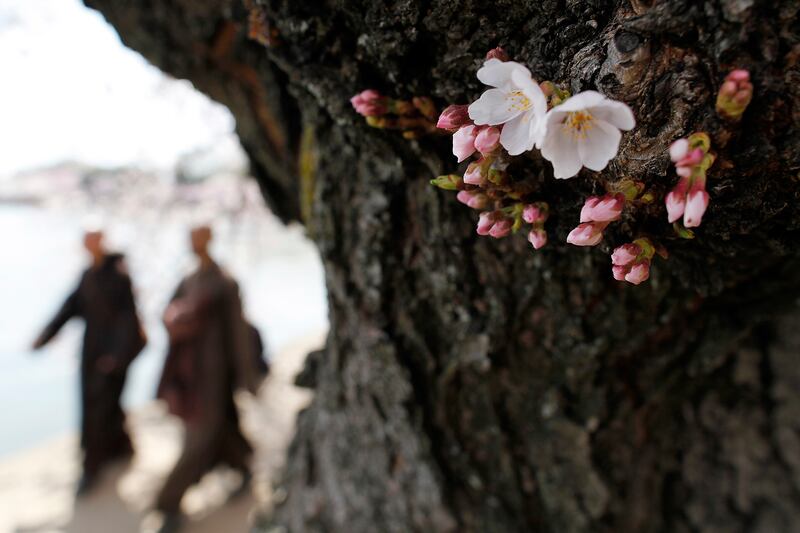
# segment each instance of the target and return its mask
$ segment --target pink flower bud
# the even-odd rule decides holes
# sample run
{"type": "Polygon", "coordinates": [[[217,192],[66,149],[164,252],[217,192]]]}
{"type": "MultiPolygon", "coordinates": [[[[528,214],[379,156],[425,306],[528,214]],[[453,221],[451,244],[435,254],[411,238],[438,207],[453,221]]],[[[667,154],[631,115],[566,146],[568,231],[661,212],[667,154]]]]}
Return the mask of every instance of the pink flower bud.
{"type": "Polygon", "coordinates": [[[531,224],[541,221],[542,214],[539,208],[534,204],[530,204],[525,206],[523,210],[522,217],[524,221],[531,224]]]}
{"type": "Polygon", "coordinates": [[[577,246],[594,246],[602,240],[603,236],[603,230],[607,224],[590,222],[588,223],[582,223],[571,231],[567,237],[567,242],[577,246]]]}
{"type": "Polygon", "coordinates": [[[668,214],[668,221],[671,223],[676,221],[684,215],[686,204],[686,195],[688,188],[688,178],[682,177],[670,193],[667,194],[665,201],[668,214]]]}
{"type": "Polygon", "coordinates": [[[627,243],[616,248],[611,255],[612,264],[616,266],[625,266],[635,261],[642,251],[640,247],[633,243],[627,243]]]}
{"type": "Polygon", "coordinates": [[[528,241],[530,242],[534,249],[538,250],[547,244],[547,233],[542,229],[534,229],[529,232],[528,237],[528,241]]]}
{"type": "Polygon", "coordinates": [[[580,222],[592,222],[591,213],[594,208],[599,202],[600,198],[596,196],[586,198],[580,214],[580,222]]]}
{"type": "Polygon", "coordinates": [[[496,47],[488,52],[485,59],[487,60],[492,59],[498,59],[501,61],[505,62],[509,60],[509,57],[505,50],[501,47],[496,47]]]}
{"type": "Polygon", "coordinates": [[[503,218],[495,222],[495,223],[489,231],[489,235],[495,238],[501,238],[507,236],[511,231],[513,224],[511,220],[503,218]]]}
{"type": "Polygon", "coordinates": [[[468,125],[460,128],[453,136],[453,153],[457,158],[458,162],[463,161],[475,152],[475,147],[476,129],[474,125],[468,125]]]}
{"type": "Polygon", "coordinates": [[[462,190],[457,193],[457,200],[474,209],[484,209],[488,204],[488,198],[485,194],[473,191],[462,190]]]}
{"type": "Polygon", "coordinates": [[[753,89],[752,85],[748,83],[743,89],[742,85],[734,98],[735,103],[740,107],[745,108],[750,102],[752,98],[753,89]]]}
{"type": "Polygon", "coordinates": [[[700,226],[701,221],[709,202],[709,196],[702,186],[693,187],[687,196],[684,217],[684,226],[688,228],[700,226]]]}
{"type": "Polygon", "coordinates": [[[612,274],[615,280],[624,281],[625,277],[629,270],[629,266],[617,265],[612,265],[612,274]]]}
{"type": "Polygon", "coordinates": [[[670,157],[671,161],[676,163],[682,159],[688,154],[689,148],[689,142],[686,138],[682,138],[675,141],[670,145],[669,150],[670,157]]]}
{"type": "Polygon", "coordinates": [[[472,124],[472,121],[468,114],[468,105],[450,105],[442,111],[437,123],[437,128],[439,128],[454,131],[464,126],[472,124]]]}
{"type": "Polygon", "coordinates": [[[482,186],[486,184],[486,178],[483,174],[481,168],[481,164],[480,160],[469,164],[463,178],[464,183],[473,185],[482,186]]]}
{"type": "Polygon", "coordinates": [[[632,266],[629,271],[625,276],[625,281],[637,285],[648,279],[650,266],[649,261],[643,261],[632,266]]]}
{"type": "Polygon", "coordinates": [[[609,222],[619,219],[625,203],[625,197],[621,194],[612,195],[608,194],[602,197],[588,197],[580,213],[580,222],[609,222]]]}
{"type": "Polygon", "coordinates": [[[387,110],[385,99],[378,91],[370,89],[362,92],[352,97],[350,101],[355,110],[360,114],[367,117],[372,116],[379,116],[385,114],[387,110]]]}
{"type": "Polygon", "coordinates": [[[691,151],[682,159],[676,163],[679,166],[693,166],[697,165],[701,163],[705,154],[702,148],[698,147],[691,151]]]}
{"type": "Polygon", "coordinates": [[[732,71],[726,76],[726,80],[742,83],[740,82],[749,82],[750,77],[749,71],[744,69],[737,69],[732,71]]]}
{"type": "Polygon", "coordinates": [[[477,227],[477,234],[484,236],[489,234],[489,232],[495,223],[495,218],[493,212],[483,212],[479,215],[479,219],[477,227]]]}
{"type": "Polygon", "coordinates": [[[686,204],[684,196],[674,190],[667,194],[665,201],[668,215],[668,220],[670,223],[674,222],[683,216],[686,204]]]}
{"type": "Polygon", "coordinates": [[[736,69],[727,75],[718,92],[716,103],[716,112],[728,120],[735,121],[740,120],[742,115],[751,101],[753,93],[753,86],[750,80],[750,75],[748,71],[743,69],[736,69]]]}
{"type": "Polygon", "coordinates": [[[496,150],[499,145],[500,133],[500,129],[496,127],[492,126],[481,128],[476,137],[474,143],[474,147],[482,154],[486,155],[496,150]]]}
{"type": "Polygon", "coordinates": [[[736,94],[738,87],[737,83],[734,81],[725,81],[722,85],[720,89],[720,94],[727,97],[732,98],[736,94]]]}
{"type": "Polygon", "coordinates": [[[681,177],[684,178],[688,178],[692,175],[692,171],[691,167],[685,166],[679,166],[677,167],[676,168],[676,174],[681,177]]]}

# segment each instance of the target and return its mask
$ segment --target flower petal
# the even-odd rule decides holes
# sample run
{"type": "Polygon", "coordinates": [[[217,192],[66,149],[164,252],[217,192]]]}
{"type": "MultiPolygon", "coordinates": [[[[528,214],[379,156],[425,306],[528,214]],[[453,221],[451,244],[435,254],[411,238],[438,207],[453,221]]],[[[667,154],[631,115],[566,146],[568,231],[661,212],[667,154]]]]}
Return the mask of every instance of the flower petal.
{"type": "Polygon", "coordinates": [[[569,98],[563,103],[555,107],[561,112],[572,112],[582,110],[586,110],[591,107],[594,107],[600,104],[605,100],[607,100],[605,96],[596,91],[583,91],[569,98]]]}
{"type": "Polygon", "coordinates": [[[504,124],[500,137],[500,144],[507,150],[510,155],[518,155],[533,148],[535,138],[531,136],[530,120],[529,113],[525,113],[504,124]]]}
{"type": "Polygon", "coordinates": [[[522,110],[516,108],[511,105],[507,98],[508,93],[500,89],[489,89],[483,93],[479,99],[471,104],[468,109],[470,118],[478,125],[497,125],[505,123],[522,113],[522,110]]]}
{"type": "Polygon", "coordinates": [[[688,155],[689,151],[689,141],[685,138],[680,138],[672,143],[669,147],[669,152],[671,161],[675,163],[679,161],[688,155]]]}
{"type": "Polygon", "coordinates": [[[579,246],[596,246],[603,238],[603,230],[606,225],[599,225],[591,223],[583,223],[572,230],[567,237],[567,243],[579,246]]]}
{"type": "Polygon", "coordinates": [[[531,76],[529,71],[519,69],[512,72],[511,79],[514,85],[522,91],[529,100],[537,117],[543,117],[547,111],[547,100],[541,88],[531,76]]]}
{"type": "Polygon", "coordinates": [[[452,137],[453,147],[453,154],[457,157],[458,163],[464,160],[474,153],[476,149],[474,143],[476,137],[475,126],[471,125],[461,127],[452,137]]]}
{"type": "Polygon", "coordinates": [[[578,174],[582,165],[578,150],[577,144],[572,135],[565,131],[561,124],[552,122],[548,119],[547,128],[547,133],[542,143],[541,150],[542,156],[553,164],[555,178],[564,179],[573,177],[578,174]]]}
{"type": "Polygon", "coordinates": [[[635,128],[635,119],[632,110],[624,103],[605,98],[603,102],[588,109],[591,114],[597,118],[605,121],[621,130],[627,131],[635,128]]]}
{"type": "Polygon", "coordinates": [[[543,127],[544,120],[547,113],[547,100],[542,90],[536,81],[532,79],[529,72],[523,72],[518,70],[512,73],[512,80],[515,86],[517,86],[529,100],[532,107],[527,111],[530,116],[529,123],[530,131],[529,135],[534,139],[534,143],[537,147],[541,142],[544,128],[543,127]]]}
{"type": "Polygon", "coordinates": [[[637,285],[645,281],[649,278],[649,269],[650,265],[646,262],[644,262],[633,265],[630,270],[625,276],[625,281],[637,285]]]}
{"type": "Polygon", "coordinates": [[[707,208],[709,201],[709,196],[707,192],[701,189],[702,190],[691,191],[687,196],[686,205],[684,215],[684,226],[688,228],[697,227],[701,224],[702,218],[707,208]]]}
{"type": "Polygon", "coordinates": [[[668,215],[668,220],[670,223],[674,222],[683,216],[685,211],[686,203],[685,195],[678,191],[674,190],[666,195],[665,202],[668,215]]]}
{"type": "Polygon", "coordinates": [[[595,171],[600,171],[604,169],[612,158],[616,156],[618,150],[621,137],[621,133],[617,128],[602,120],[595,119],[590,129],[586,130],[586,135],[578,139],[577,143],[578,151],[582,164],[589,169],[595,171]]]}
{"type": "Polygon", "coordinates": [[[482,67],[478,70],[477,75],[478,79],[486,85],[501,88],[506,87],[511,84],[512,73],[517,70],[527,72],[530,78],[530,73],[526,67],[516,62],[510,61],[504,62],[495,58],[493,58],[486,61],[482,67]]]}
{"type": "Polygon", "coordinates": [[[641,248],[637,245],[632,243],[628,243],[616,248],[611,255],[612,264],[616,266],[625,266],[635,261],[641,252],[641,248]]]}
{"type": "Polygon", "coordinates": [[[620,281],[624,281],[627,274],[629,270],[629,267],[620,265],[612,265],[612,272],[614,279],[620,281]]]}

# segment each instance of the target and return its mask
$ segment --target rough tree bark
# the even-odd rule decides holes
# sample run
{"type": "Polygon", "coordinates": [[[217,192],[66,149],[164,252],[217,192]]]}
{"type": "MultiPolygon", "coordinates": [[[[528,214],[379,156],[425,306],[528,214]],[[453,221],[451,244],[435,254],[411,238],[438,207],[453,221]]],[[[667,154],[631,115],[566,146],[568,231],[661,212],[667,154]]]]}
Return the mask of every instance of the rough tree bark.
{"type": "Polygon", "coordinates": [[[264,526],[282,525],[292,532],[443,532],[582,531],[771,532],[800,531],[800,238],[800,142],[799,1],[752,0],[325,1],[272,0],[86,0],[118,29],[124,41],[166,72],[186,79],[234,111],[240,135],[268,201],[285,221],[302,217],[324,260],[330,303],[331,334],[319,364],[315,401],[301,416],[285,474],[286,498],[264,526]],[[547,164],[532,155],[518,171],[539,180],[541,197],[551,204],[550,245],[535,253],[521,236],[495,240],[474,235],[475,214],[427,182],[433,176],[456,168],[446,136],[407,141],[394,132],[371,129],[350,108],[348,97],[370,87],[394,96],[430,95],[441,105],[470,102],[481,93],[475,74],[487,49],[501,44],[536,75],[578,90],[594,88],[631,105],[639,123],[602,177],[642,179],[660,200],[625,217],[596,249],[564,245],[584,197],[601,189],[593,172],[556,183],[547,164]],[[665,150],[671,140],[700,129],[710,132],[718,158],[709,174],[710,208],[695,240],[675,239],[660,198],[675,182],[665,150]],[[656,259],[651,281],[635,288],[612,280],[608,252],[642,231],[668,248],[669,260],[656,259]],[[714,96],[724,74],[737,66],[751,69],[756,95],[740,126],[725,125],[714,114],[714,96]]]}

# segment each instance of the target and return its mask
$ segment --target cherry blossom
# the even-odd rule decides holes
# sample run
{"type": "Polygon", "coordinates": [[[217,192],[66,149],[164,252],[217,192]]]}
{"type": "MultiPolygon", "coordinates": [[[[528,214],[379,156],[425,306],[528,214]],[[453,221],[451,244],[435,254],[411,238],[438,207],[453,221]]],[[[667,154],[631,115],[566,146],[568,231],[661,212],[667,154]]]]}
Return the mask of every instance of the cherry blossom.
{"type": "Polygon", "coordinates": [[[487,60],[477,74],[479,81],[494,88],[484,92],[478,100],[469,106],[469,115],[477,125],[503,125],[499,141],[510,155],[518,155],[533,148],[539,139],[541,132],[541,124],[547,111],[547,104],[545,96],[527,68],[520,64],[512,61],[503,61],[494,57],[487,60]]]}
{"type": "Polygon", "coordinates": [[[629,107],[623,103],[610,99],[595,91],[585,91],[574,96],[549,111],[544,121],[543,131],[540,145],[542,156],[553,164],[555,177],[561,179],[570,178],[578,174],[582,166],[594,171],[602,171],[611,159],[616,156],[619,147],[621,136],[620,130],[631,130],[635,125],[635,119],[629,107]]]}

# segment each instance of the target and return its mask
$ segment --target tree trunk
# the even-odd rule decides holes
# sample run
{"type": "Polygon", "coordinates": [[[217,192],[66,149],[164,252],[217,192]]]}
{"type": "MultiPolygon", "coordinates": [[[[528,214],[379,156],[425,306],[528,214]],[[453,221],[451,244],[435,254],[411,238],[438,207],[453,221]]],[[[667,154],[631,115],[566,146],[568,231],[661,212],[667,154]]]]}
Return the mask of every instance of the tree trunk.
{"type": "Polygon", "coordinates": [[[800,233],[800,79],[799,2],[792,0],[629,0],[427,1],[171,0],[152,1],[84,0],[104,13],[126,42],[166,72],[186,78],[234,112],[240,136],[269,203],[284,220],[302,219],[323,256],[329,292],[331,331],[317,371],[315,401],[301,416],[285,474],[286,497],[268,521],[294,532],[639,532],[800,532],[800,233]],[[475,235],[476,214],[427,182],[436,175],[456,171],[448,136],[405,140],[398,132],[369,128],[347,100],[361,89],[374,88],[392,97],[432,96],[438,105],[472,102],[484,90],[474,75],[488,50],[499,44],[535,74],[577,91],[595,88],[632,106],[638,127],[623,136],[620,154],[602,174],[585,171],[574,180],[554,180],[548,163],[532,154],[517,172],[538,182],[538,196],[550,204],[549,245],[535,253],[520,234],[497,240],[475,235]],[[717,159],[709,174],[710,207],[694,240],[678,239],[666,219],[663,196],[676,182],[666,150],[671,141],[695,131],[708,131],[717,159]],[[598,248],[578,248],[564,243],[585,198],[621,176],[641,180],[657,201],[638,207],[608,231],[598,248]],[[612,280],[608,252],[644,233],[669,250],[669,260],[655,259],[650,281],[636,287],[612,280]],[[755,84],[754,99],[740,124],[724,123],[714,112],[715,93],[727,71],[748,68],[755,84]]]}

